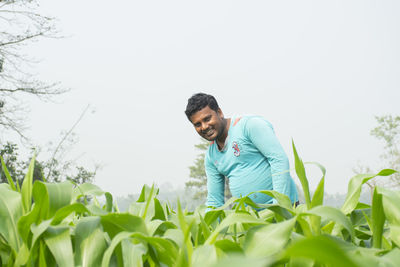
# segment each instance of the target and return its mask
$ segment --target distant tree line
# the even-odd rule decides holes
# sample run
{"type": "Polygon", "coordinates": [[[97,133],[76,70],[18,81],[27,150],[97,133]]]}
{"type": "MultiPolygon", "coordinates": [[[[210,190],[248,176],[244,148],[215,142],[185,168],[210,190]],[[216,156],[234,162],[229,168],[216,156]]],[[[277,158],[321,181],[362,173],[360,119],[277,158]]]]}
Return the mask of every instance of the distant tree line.
{"type": "MultiPolygon", "coordinates": [[[[60,182],[65,180],[69,180],[77,184],[81,184],[87,182],[93,182],[97,171],[98,166],[92,171],[87,170],[85,167],[77,165],[76,163],[70,160],[60,160],[56,158],[51,158],[47,160],[39,160],[36,157],[34,168],[33,180],[39,180],[49,182],[60,182]]],[[[14,183],[17,182],[21,185],[27,171],[30,162],[32,158],[22,159],[20,157],[17,144],[9,142],[0,146],[0,155],[14,183]]],[[[0,183],[7,183],[7,179],[4,170],[3,165],[0,165],[0,183]]],[[[36,152],[32,151],[32,155],[36,152]]]]}

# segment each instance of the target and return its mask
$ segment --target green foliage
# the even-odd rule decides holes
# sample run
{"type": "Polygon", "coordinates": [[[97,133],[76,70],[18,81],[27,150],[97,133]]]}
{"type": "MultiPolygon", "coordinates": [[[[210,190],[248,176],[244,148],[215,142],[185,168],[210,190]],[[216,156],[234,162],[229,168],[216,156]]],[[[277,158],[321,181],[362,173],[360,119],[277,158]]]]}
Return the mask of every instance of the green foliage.
{"type": "Polygon", "coordinates": [[[208,141],[203,140],[200,144],[195,145],[196,148],[202,152],[198,155],[193,165],[189,167],[191,180],[185,183],[186,187],[194,190],[195,192],[193,196],[196,199],[204,199],[207,195],[207,179],[205,169],[204,167],[205,153],[209,145],[208,141]]]}
{"type": "MultiPolygon", "coordinates": [[[[256,204],[247,197],[229,199],[223,207],[205,213],[205,207],[201,206],[193,212],[182,210],[179,200],[176,210],[158,200],[158,188],[144,186],[136,202],[132,203],[128,212],[119,213],[111,195],[92,184],[85,183],[80,185],[67,181],[60,183],[49,183],[32,180],[34,162],[33,158],[21,190],[6,183],[0,184],[0,265],[5,266],[211,266],[355,266],[397,266],[400,259],[400,192],[377,187],[371,205],[358,203],[362,184],[377,176],[388,176],[397,172],[392,170],[383,170],[376,174],[357,175],[351,179],[345,203],[340,209],[322,205],[325,170],[321,168],[323,175],[313,197],[309,197],[307,203],[294,207],[287,196],[274,191],[258,191],[276,198],[277,204],[256,204]],[[88,204],[87,198],[94,200],[88,204]]],[[[300,174],[304,191],[309,190],[304,166],[296,151],[295,164],[300,174]]]]}
{"type": "MultiPolygon", "coordinates": [[[[371,130],[371,135],[375,137],[380,140],[384,140],[384,152],[381,156],[385,163],[386,168],[390,168],[394,169],[399,168],[400,164],[400,116],[384,115],[386,116],[376,116],[375,119],[377,120],[378,126],[371,130]]],[[[391,176],[391,178],[395,185],[400,185],[400,175],[398,173],[391,176]]]]}
{"type": "MultiPolygon", "coordinates": [[[[90,171],[81,166],[74,166],[72,161],[61,162],[55,158],[51,159],[42,161],[38,160],[34,161],[33,175],[32,177],[33,181],[38,180],[52,182],[60,182],[65,180],[69,180],[77,184],[81,184],[93,181],[97,171],[90,171]],[[43,177],[46,172],[47,177],[43,177]]],[[[9,178],[13,179],[14,186],[20,186],[25,177],[25,173],[29,166],[31,159],[27,160],[21,160],[18,151],[18,145],[8,142],[0,147],[0,155],[2,158],[4,164],[0,165],[0,182],[3,183],[9,182],[9,178]]]]}
{"type": "Polygon", "coordinates": [[[385,148],[386,148],[390,149],[398,144],[400,136],[400,116],[384,115],[386,116],[376,116],[375,119],[377,120],[378,126],[371,130],[371,135],[372,135],[379,139],[383,139],[385,143],[385,148]]]}

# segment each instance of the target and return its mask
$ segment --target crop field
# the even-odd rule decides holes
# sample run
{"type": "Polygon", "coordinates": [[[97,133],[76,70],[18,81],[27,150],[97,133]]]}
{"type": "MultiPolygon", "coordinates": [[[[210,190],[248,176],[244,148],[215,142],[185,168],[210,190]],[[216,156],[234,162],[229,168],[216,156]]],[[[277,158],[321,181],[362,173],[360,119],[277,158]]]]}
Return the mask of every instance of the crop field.
{"type": "Polygon", "coordinates": [[[379,187],[375,187],[371,206],[359,202],[362,185],[377,176],[389,176],[397,171],[386,169],[376,174],[358,174],[350,180],[346,199],[341,209],[323,205],[325,169],[320,165],[322,179],[311,197],[304,165],[294,146],[295,167],[306,201],[295,208],[287,196],[274,191],[258,191],[276,198],[277,204],[257,205],[247,196],[240,198],[232,198],[222,207],[205,213],[205,207],[200,207],[192,213],[182,209],[180,203],[174,211],[169,204],[159,202],[157,198],[158,191],[155,187],[144,186],[137,201],[131,204],[128,212],[120,213],[111,194],[92,184],[75,185],[68,181],[60,183],[33,182],[33,159],[21,187],[13,182],[6,170],[8,184],[0,184],[0,258],[1,266],[146,266],[216,266],[221,267],[252,266],[398,266],[400,259],[400,192],[379,187]],[[98,198],[105,198],[103,205],[98,198]]]}

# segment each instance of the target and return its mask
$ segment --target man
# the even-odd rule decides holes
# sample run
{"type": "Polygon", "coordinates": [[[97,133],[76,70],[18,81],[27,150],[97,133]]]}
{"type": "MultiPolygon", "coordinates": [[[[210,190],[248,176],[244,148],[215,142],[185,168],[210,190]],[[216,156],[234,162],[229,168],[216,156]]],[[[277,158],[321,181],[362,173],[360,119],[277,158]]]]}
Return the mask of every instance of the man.
{"type": "MultiPolygon", "coordinates": [[[[246,116],[226,119],[215,98],[211,95],[199,93],[192,96],[188,101],[185,113],[187,117],[193,125],[200,136],[211,142],[205,158],[205,167],[207,178],[207,187],[208,193],[206,206],[219,207],[224,204],[224,195],[225,177],[229,179],[229,185],[232,195],[236,197],[244,196],[252,192],[262,190],[273,190],[288,195],[292,202],[297,204],[298,198],[297,190],[294,182],[290,175],[288,158],[275,135],[271,123],[258,116],[246,116]]],[[[255,193],[248,196],[256,203],[275,203],[276,200],[262,193],[255,193]]]]}

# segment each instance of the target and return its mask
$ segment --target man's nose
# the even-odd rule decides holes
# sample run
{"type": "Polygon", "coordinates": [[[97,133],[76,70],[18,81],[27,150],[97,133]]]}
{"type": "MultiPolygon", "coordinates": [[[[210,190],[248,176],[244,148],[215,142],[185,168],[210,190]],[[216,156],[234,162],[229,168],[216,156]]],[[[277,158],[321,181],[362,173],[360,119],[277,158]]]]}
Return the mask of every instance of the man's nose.
{"type": "Polygon", "coordinates": [[[208,129],[208,124],[204,123],[202,123],[201,128],[202,131],[204,131],[208,129]]]}

